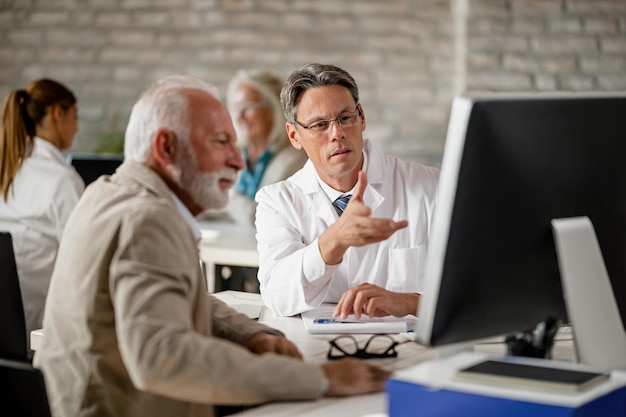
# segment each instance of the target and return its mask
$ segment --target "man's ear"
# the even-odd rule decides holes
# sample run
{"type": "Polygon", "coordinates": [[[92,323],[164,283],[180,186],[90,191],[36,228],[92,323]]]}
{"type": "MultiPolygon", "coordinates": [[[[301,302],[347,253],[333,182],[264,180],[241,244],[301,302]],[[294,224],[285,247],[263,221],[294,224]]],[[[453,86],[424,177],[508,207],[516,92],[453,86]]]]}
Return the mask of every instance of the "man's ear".
{"type": "Polygon", "coordinates": [[[299,134],[294,124],[287,122],[285,126],[290,141],[292,145],[295,149],[302,149],[302,145],[299,139],[299,134]]]}
{"type": "Polygon", "coordinates": [[[359,110],[362,123],[361,132],[363,132],[366,128],[366,121],[364,112],[362,107],[360,103],[356,106],[358,106],[358,110],[359,110]]]}
{"type": "Polygon", "coordinates": [[[152,154],[155,161],[164,168],[175,163],[178,146],[176,134],[170,130],[161,128],[155,133],[153,139],[152,154]]]}

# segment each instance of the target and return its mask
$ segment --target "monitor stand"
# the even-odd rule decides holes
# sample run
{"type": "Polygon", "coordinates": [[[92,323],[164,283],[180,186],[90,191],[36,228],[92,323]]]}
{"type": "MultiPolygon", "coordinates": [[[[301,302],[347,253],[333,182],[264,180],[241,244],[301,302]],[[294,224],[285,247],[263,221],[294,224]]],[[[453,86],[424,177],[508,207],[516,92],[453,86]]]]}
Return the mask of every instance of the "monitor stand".
{"type": "Polygon", "coordinates": [[[588,217],[574,217],[576,218],[556,219],[552,220],[552,224],[566,307],[573,330],[579,362],[604,370],[626,369],[626,334],[593,226],[588,217]]]}

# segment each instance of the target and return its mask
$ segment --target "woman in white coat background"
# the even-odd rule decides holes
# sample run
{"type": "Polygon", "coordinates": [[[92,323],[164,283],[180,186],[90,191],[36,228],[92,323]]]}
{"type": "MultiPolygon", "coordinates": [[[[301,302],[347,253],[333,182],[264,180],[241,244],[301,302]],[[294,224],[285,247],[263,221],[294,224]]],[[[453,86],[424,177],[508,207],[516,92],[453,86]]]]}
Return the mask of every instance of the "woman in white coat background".
{"type": "Polygon", "coordinates": [[[0,138],[0,182],[2,197],[0,201],[0,230],[11,232],[28,331],[41,328],[45,300],[61,236],[68,218],[84,189],[84,183],[74,168],[67,164],[61,151],[70,148],[78,129],[76,96],[65,86],[51,79],[41,79],[31,83],[24,89],[13,90],[8,96],[4,105],[0,138]]]}

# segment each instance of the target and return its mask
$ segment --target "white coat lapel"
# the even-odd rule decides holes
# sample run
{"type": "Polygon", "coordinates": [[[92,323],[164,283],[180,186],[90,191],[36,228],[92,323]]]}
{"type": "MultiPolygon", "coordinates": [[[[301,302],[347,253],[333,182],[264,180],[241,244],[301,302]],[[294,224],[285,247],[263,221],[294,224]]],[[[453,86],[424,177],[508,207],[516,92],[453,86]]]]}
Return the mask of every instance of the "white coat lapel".
{"type": "Polygon", "coordinates": [[[384,164],[384,156],[374,145],[369,139],[364,139],[364,150],[367,154],[367,169],[368,185],[364,194],[364,202],[372,210],[372,214],[376,213],[376,209],[384,202],[384,196],[379,191],[384,184],[385,175],[384,164]]]}
{"type": "Polygon", "coordinates": [[[313,195],[313,199],[311,203],[311,214],[321,218],[325,220],[329,223],[333,223],[338,217],[337,213],[332,205],[329,201],[325,193],[318,186],[318,191],[313,195]]]}
{"type": "Polygon", "coordinates": [[[293,178],[293,179],[301,189],[306,199],[309,200],[309,210],[312,216],[318,217],[324,220],[327,224],[331,224],[336,220],[337,216],[336,212],[318,183],[317,176],[315,169],[311,161],[309,159],[303,167],[293,178]]]}

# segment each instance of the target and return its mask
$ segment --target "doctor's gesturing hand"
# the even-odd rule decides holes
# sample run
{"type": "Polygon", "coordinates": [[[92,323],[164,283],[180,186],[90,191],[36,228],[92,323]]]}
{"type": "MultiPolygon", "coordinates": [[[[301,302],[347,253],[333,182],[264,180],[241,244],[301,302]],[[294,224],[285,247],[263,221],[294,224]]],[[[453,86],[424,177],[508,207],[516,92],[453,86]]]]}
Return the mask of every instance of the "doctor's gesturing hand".
{"type": "Polygon", "coordinates": [[[361,246],[385,240],[398,230],[407,227],[408,223],[405,219],[397,222],[391,219],[377,218],[371,218],[371,209],[364,204],[363,197],[367,184],[367,175],[361,170],[358,174],[358,179],[352,196],[343,213],[338,220],[321,234],[318,240],[320,252],[326,264],[333,265],[340,262],[348,248],[352,246],[361,246]]]}
{"type": "MultiPolygon", "coordinates": [[[[406,220],[396,221],[389,219],[371,217],[371,209],[363,202],[363,196],[368,183],[366,173],[360,170],[353,194],[343,213],[336,222],[320,235],[318,242],[321,254],[326,263],[332,265],[340,262],[348,248],[352,246],[361,246],[385,240],[398,230],[404,228],[409,224],[406,220]]],[[[364,283],[345,292],[342,296],[333,314],[344,318],[353,313],[359,319],[362,313],[372,317],[389,315],[400,316],[408,314],[415,314],[419,294],[391,292],[373,284],[364,283]]]]}

